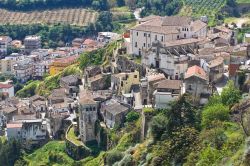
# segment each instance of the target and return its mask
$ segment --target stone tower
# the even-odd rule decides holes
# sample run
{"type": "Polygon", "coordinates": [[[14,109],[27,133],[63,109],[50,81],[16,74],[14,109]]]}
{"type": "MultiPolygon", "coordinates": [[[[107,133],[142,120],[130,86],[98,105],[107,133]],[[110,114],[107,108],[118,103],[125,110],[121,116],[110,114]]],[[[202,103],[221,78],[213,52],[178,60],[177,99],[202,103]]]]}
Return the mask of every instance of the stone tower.
{"type": "Polygon", "coordinates": [[[91,95],[83,95],[85,96],[81,96],[79,100],[79,127],[81,140],[85,143],[89,141],[96,140],[95,127],[97,119],[97,110],[98,106],[96,102],[91,98],[91,95]]]}

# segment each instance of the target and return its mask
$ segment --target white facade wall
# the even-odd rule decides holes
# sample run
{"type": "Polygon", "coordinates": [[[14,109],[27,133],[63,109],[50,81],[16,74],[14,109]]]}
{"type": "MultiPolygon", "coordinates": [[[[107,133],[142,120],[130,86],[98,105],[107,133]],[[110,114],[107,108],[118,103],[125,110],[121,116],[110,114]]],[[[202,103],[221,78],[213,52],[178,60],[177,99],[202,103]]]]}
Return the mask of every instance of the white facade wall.
{"type": "Polygon", "coordinates": [[[153,42],[159,40],[157,41],[164,42],[175,40],[177,40],[179,34],[164,34],[152,32],[142,31],[131,30],[131,37],[132,53],[138,55],[142,54],[139,52],[143,50],[143,49],[147,50],[147,49],[151,48],[153,42]]]}
{"type": "Polygon", "coordinates": [[[192,31],[191,26],[186,26],[184,27],[179,27],[181,32],[179,37],[181,38],[185,38],[183,39],[188,38],[192,38],[194,34],[195,33],[191,31],[191,29],[192,31]]]}
{"type": "Polygon", "coordinates": [[[159,92],[155,91],[154,93],[155,101],[155,108],[159,109],[168,107],[170,103],[171,102],[177,99],[178,97],[179,96],[175,94],[174,96],[172,93],[168,92],[159,92]]]}
{"type": "Polygon", "coordinates": [[[13,138],[17,139],[21,138],[21,129],[23,128],[19,127],[14,127],[16,128],[7,128],[6,132],[7,138],[8,140],[13,138]]]}
{"type": "Polygon", "coordinates": [[[2,40],[0,40],[0,55],[2,53],[6,54],[7,53],[7,49],[10,44],[12,40],[10,37],[6,37],[6,39],[2,40]]]}
{"type": "Polygon", "coordinates": [[[106,124],[108,128],[113,128],[115,124],[115,121],[110,120],[108,119],[104,119],[106,120],[105,123],[106,124]]]}
{"type": "Polygon", "coordinates": [[[24,128],[22,128],[22,138],[28,140],[40,140],[45,139],[46,135],[46,125],[42,125],[35,123],[30,123],[30,127],[26,129],[24,128]]]}
{"type": "Polygon", "coordinates": [[[40,63],[42,64],[36,64],[35,67],[34,76],[39,77],[43,77],[45,73],[49,73],[49,65],[47,64],[40,63]]]}
{"type": "Polygon", "coordinates": [[[201,37],[206,37],[207,35],[207,26],[206,26],[200,30],[196,32],[194,32],[194,35],[201,37]]]}
{"type": "Polygon", "coordinates": [[[29,65],[29,66],[22,68],[17,67],[15,68],[14,66],[14,72],[16,77],[22,81],[24,82],[26,81],[34,75],[34,67],[33,65],[29,65]]]}
{"type": "Polygon", "coordinates": [[[4,92],[9,94],[9,97],[13,97],[14,95],[14,87],[13,86],[9,88],[1,88],[0,91],[1,92],[3,93],[4,92]]]}
{"type": "Polygon", "coordinates": [[[206,37],[207,33],[207,26],[206,26],[199,30],[195,32],[193,29],[192,25],[186,25],[188,26],[181,27],[177,27],[175,28],[180,30],[179,33],[173,34],[159,33],[146,31],[132,30],[130,31],[131,41],[132,53],[136,55],[140,55],[142,49],[149,49],[154,41],[157,40],[164,43],[165,42],[181,39],[187,38],[191,38],[195,36],[200,37],[206,37]]]}

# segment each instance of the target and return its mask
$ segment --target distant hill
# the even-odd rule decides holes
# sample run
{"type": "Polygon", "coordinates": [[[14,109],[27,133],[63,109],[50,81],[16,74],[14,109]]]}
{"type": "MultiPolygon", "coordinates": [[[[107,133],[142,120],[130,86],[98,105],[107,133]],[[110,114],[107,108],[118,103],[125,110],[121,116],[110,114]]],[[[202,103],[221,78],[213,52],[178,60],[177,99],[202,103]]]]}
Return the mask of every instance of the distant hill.
{"type": "Polygon", "coordinates": [[[50,24],[63,23],[73,25],[82,26],[86,26],[90,23],[94,23],[97,19],[98,15],[98,13],[92,10],[88,10],[83,8],[78,8],[72,9],[61,9],[47,10],[41,11],[23,12],[9,11],[4,9],[0,9],[0,24],[32,24],[39,23],[50,24]]]}

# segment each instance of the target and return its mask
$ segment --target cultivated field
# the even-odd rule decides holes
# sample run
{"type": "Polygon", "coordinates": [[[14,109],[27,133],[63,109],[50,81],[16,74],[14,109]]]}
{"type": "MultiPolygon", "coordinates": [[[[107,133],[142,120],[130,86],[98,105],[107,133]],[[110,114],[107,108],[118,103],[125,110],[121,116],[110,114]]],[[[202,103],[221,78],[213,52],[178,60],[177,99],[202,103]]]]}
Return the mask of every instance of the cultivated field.
{"type": "Polygon", "coordinates": [[[90,23],[94,23],[98,17],[98,13],[94,11],[81,8],[77,9],[63,9],[51,10],[39,11],[25,12],[21,12],[9,11],[4,9],[0,9],[0,24],[8,24],[6,23],[13,24],[26,24],[39,23],[50,24],[63,23],[80,26],[85,26],[89,24],[90,23]]]}
{"type": "Polygon", "coordinates": [[[209,17],[210,21],[210,23],[214,22],[215,18],[215,14],[219,12],[226,3],[226,0],[183,0],[184,4],[184,5],[180,12],[180,15],[186,15],[190,16],[199,17],[205,15],[209,17]]]}

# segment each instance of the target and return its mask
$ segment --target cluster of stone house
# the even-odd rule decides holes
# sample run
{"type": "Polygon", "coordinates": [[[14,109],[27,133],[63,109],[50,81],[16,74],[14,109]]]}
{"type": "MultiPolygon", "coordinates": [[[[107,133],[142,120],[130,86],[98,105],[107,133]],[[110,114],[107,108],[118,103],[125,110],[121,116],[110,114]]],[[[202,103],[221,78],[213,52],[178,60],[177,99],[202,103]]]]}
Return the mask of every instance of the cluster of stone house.
{"type": "Polygon", "coordinates": [[[40,36],[26,36],[24,40],[22,46],[22,41],[14,40],[7,36],[0,36],[0,55],[4,56],[0,60],[0,73],[7,74],[12,74],[16,76],[21,82],[25,82],[31,79],[38,79],[43,77],[47,73],[54,75],[60,72],[70,65],[76,63],[77,59],[82,52],[87,51],[92,51],[102,47],[106,44],[110,42],[119,38],[118,34],[110,32],[100,32],[97,38],[93,39],[87,38],[88,39],[77,38],[73,40],[71,46],[64,47],[60,47],[55,50],[49,49],[42,49],[41,40],[40,36]],[[7,51],[9,47],[13,47],[22,49],[20,53],[14,53],[10,55],[7,55],[7,51]]]}
{"type": "MultiPolygon", "coordinates": [[[[138,24],[128,34],[124,35],[125,40],[121,47],[114,50],[112,59],[107,66],[89,66],[85,68],[82,76],[70,75],[60,79],[60,88],[54,89],[48,97],[34,96],[28,99],[19,99],[9,98],[1,103],[0,116],[0,125],[7,128],[7,138],[13,137],[25,140],[41,141],[49,137],[56,137],[72,122],[79,131],[79,138],[84,143],[95,140],[99,142],[100,138],[96,132],[96,126],[99,122],[106,128],[115,128],[124,125],[126,116],[131,111],[141,112],[144,107],[150,107],[158,109],[168,108],[170,104],[184,94],[189,94],[194,104],[203,105],[208,102],[209,97],[216,91],[220,93],[221,84],[225,83],[228,77],[238,83],[243,72],[245,77],[244,82],[250,81],[250,64],[249,60],[250,52],[250,45],[237,43],[234,30],[220,26],[208,30],[204,18],[200,20],[194,20],[188,17],[173,16],[169,17],[150,16],[140,20],[138,24]],[[140,64],[128,58],[127,54],[131,54],[133,58],[141,58],[140,64]],[[76,112],[78,117],[76,121],[76,112]]],[[[9,71],[14,73],[18,78],[27,80],[31,77],[41,77],[45,73],[56,74],[75,62],[82,50],[91,50],[98,49],[102,45],[118,38],[117,34],[101,32],[98,36],[97,40],[76,38],[72,42],[73,47],[60,48],[56,50],[35,49],[28,55],[10,55],[1,61],[1,71],[9,71]],[[8,70],[2,68],[7,65],[8,70]]]]}
{"type": "Polygon", "coordinates": [[[163,108],[167,107],[169,102],[173,101],[181,95],[188,92],[192,97],[195,104],[205,104],[213,91],[220,89],[215,86],[226,82],[228,76],[237,82],[238,78],[238,74],[245,65],[249,55],[250,45],[246,43],[238,44],[236,31],[223,26],[217,26],[208,30],[205,20],[194,20],[190,17],[172,16],[166,17],[154,16],[150,16],[141,19],[135,27],[130,30],[130,33],[125,33],[124,38],[125,46],[128,53],[141,58],[141,64],[146,70],[146,74],[140,74],[141,101],[142,105],[149,105],[156,108],[163,108]]]}
{"type": "Polygon", "coordinates": [[[0,122],[2,132],[6,127],[6,135],[8,139],[14,138],[19,140],[25,143],[30,143],[31,145],[43,142],[51,138],[56,138],[60,137],[60,133],[64,132],[66,127],[71,124],[76,117],[77,103],[76,98],[79,92],[79,85],[81,84],[81,80],[79,76],[73,75],[69,75],[71,76],[62,77],[60,81],[60,88],[53,90],[50,95],[46,98],[38,95],[33,96],[29,98],[19,99],[21,98],[12,97],[5,100],[0,103],[0,109],[1,115],[0,122]]]}

